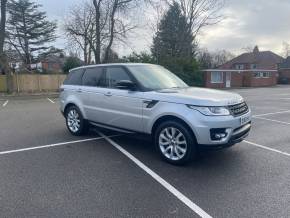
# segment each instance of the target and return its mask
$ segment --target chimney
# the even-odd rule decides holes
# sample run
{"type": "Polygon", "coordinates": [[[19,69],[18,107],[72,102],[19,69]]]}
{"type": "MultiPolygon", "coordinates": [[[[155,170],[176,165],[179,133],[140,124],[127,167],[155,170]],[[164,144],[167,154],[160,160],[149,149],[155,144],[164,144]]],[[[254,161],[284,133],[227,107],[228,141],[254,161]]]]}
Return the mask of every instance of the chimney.
{"type": "Polygon", "coordinates": [[[255,54],[259,53],[259,49],[257,45],[254,47],[253,53],[255,54]]]}

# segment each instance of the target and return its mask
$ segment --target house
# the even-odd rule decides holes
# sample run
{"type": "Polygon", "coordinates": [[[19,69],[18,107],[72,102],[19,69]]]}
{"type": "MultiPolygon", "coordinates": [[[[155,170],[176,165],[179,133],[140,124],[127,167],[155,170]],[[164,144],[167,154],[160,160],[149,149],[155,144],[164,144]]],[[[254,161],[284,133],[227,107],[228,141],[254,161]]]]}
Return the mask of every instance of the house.
{"type": "Polygon", "coordinates": [[[244,53],[222,65],[216,69],[210,69],[204,70],[204,82],[205,87],[214,88],[246,87],[272,86],[277,84],[278,70],[278,66],[282,63],[284,59],[278,55],[270,51],[259,51],[258,46],[256,46],[252,52],[248,53],[244,53]]]}
{"type": "Polygon", "coordinates": [[[64,55],[59,55],[52,54],[48,55],[44,58],[40,60],[41,70],[44,72],[50,72],[61,73],[64,71],[62,70],[65,60],[65,59],[64,55]]]}
{"type": "Polygon", "coordinates": [[[279,66],[279,83],[288,84],[290,83],[290,56],[286,58],[279,66]]]}

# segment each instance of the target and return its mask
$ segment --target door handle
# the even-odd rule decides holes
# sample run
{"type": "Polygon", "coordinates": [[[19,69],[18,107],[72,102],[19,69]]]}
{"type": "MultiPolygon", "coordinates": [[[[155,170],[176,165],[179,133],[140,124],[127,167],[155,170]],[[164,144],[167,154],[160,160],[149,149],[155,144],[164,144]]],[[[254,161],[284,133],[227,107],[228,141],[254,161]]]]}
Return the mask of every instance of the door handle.
{"type": "Polygon", "coordinates": [[[112,96],[112,93],[110,92],[106,92],[108,93],[103,94],[108,97],[112,96]]]}

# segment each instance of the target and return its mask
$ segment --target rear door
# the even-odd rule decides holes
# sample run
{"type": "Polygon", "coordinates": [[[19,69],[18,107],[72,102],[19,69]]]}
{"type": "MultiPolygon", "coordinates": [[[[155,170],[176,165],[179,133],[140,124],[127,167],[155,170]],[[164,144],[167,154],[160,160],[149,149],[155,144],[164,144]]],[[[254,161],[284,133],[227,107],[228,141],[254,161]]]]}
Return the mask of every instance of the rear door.
{"type": "Polygon", "coordinates": [[[61,101],[63,101],[69,97],[76,103],[79,105],[82,105],[82,78],[84,70],[83,68],[80,69],[72,70],[69,74],[65,80],[63,84],[64,91],[61,94],[61,101]]]}
{"type": "Polygon", "coordinates": [[[106,68],[106,78],[108,89],[106,89],[104,104],[105,110],[103,111],[102,122],[110,126],[131,130],[143,132],[142,119],[142,102],[143,92],[137,90],[135,91],[126,90],[117,88],[116,85],[120,80],[129,80],[134,81],[134,79],[124,67],[120,66],[111,66],[106,68]]]}
{"type": "Polygon", "coordinates": [[[101,120],[103,109],[104,99],[105,90],[104,89],[106,85],[105,80],[104,68],[102,67],[92,67],[90,68],[86,68],[86,69],[82,78],[82,100],[87,119],[91,121],[100,122],[101,120]]]}

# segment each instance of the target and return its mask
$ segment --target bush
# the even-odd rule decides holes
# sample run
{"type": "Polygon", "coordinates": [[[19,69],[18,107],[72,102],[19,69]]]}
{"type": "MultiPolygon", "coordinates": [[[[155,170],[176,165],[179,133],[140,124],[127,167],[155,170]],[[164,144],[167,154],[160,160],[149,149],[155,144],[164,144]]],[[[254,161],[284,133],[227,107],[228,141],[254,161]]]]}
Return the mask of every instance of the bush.
{"type": "Polygon", "coordinates": [[[64,73],[68,73],[69,71],[70,70],[77,67],[81,66],[82,64],[79,58],[75,57],[68,57],[65,61],[63,68],[64,73]]]}

